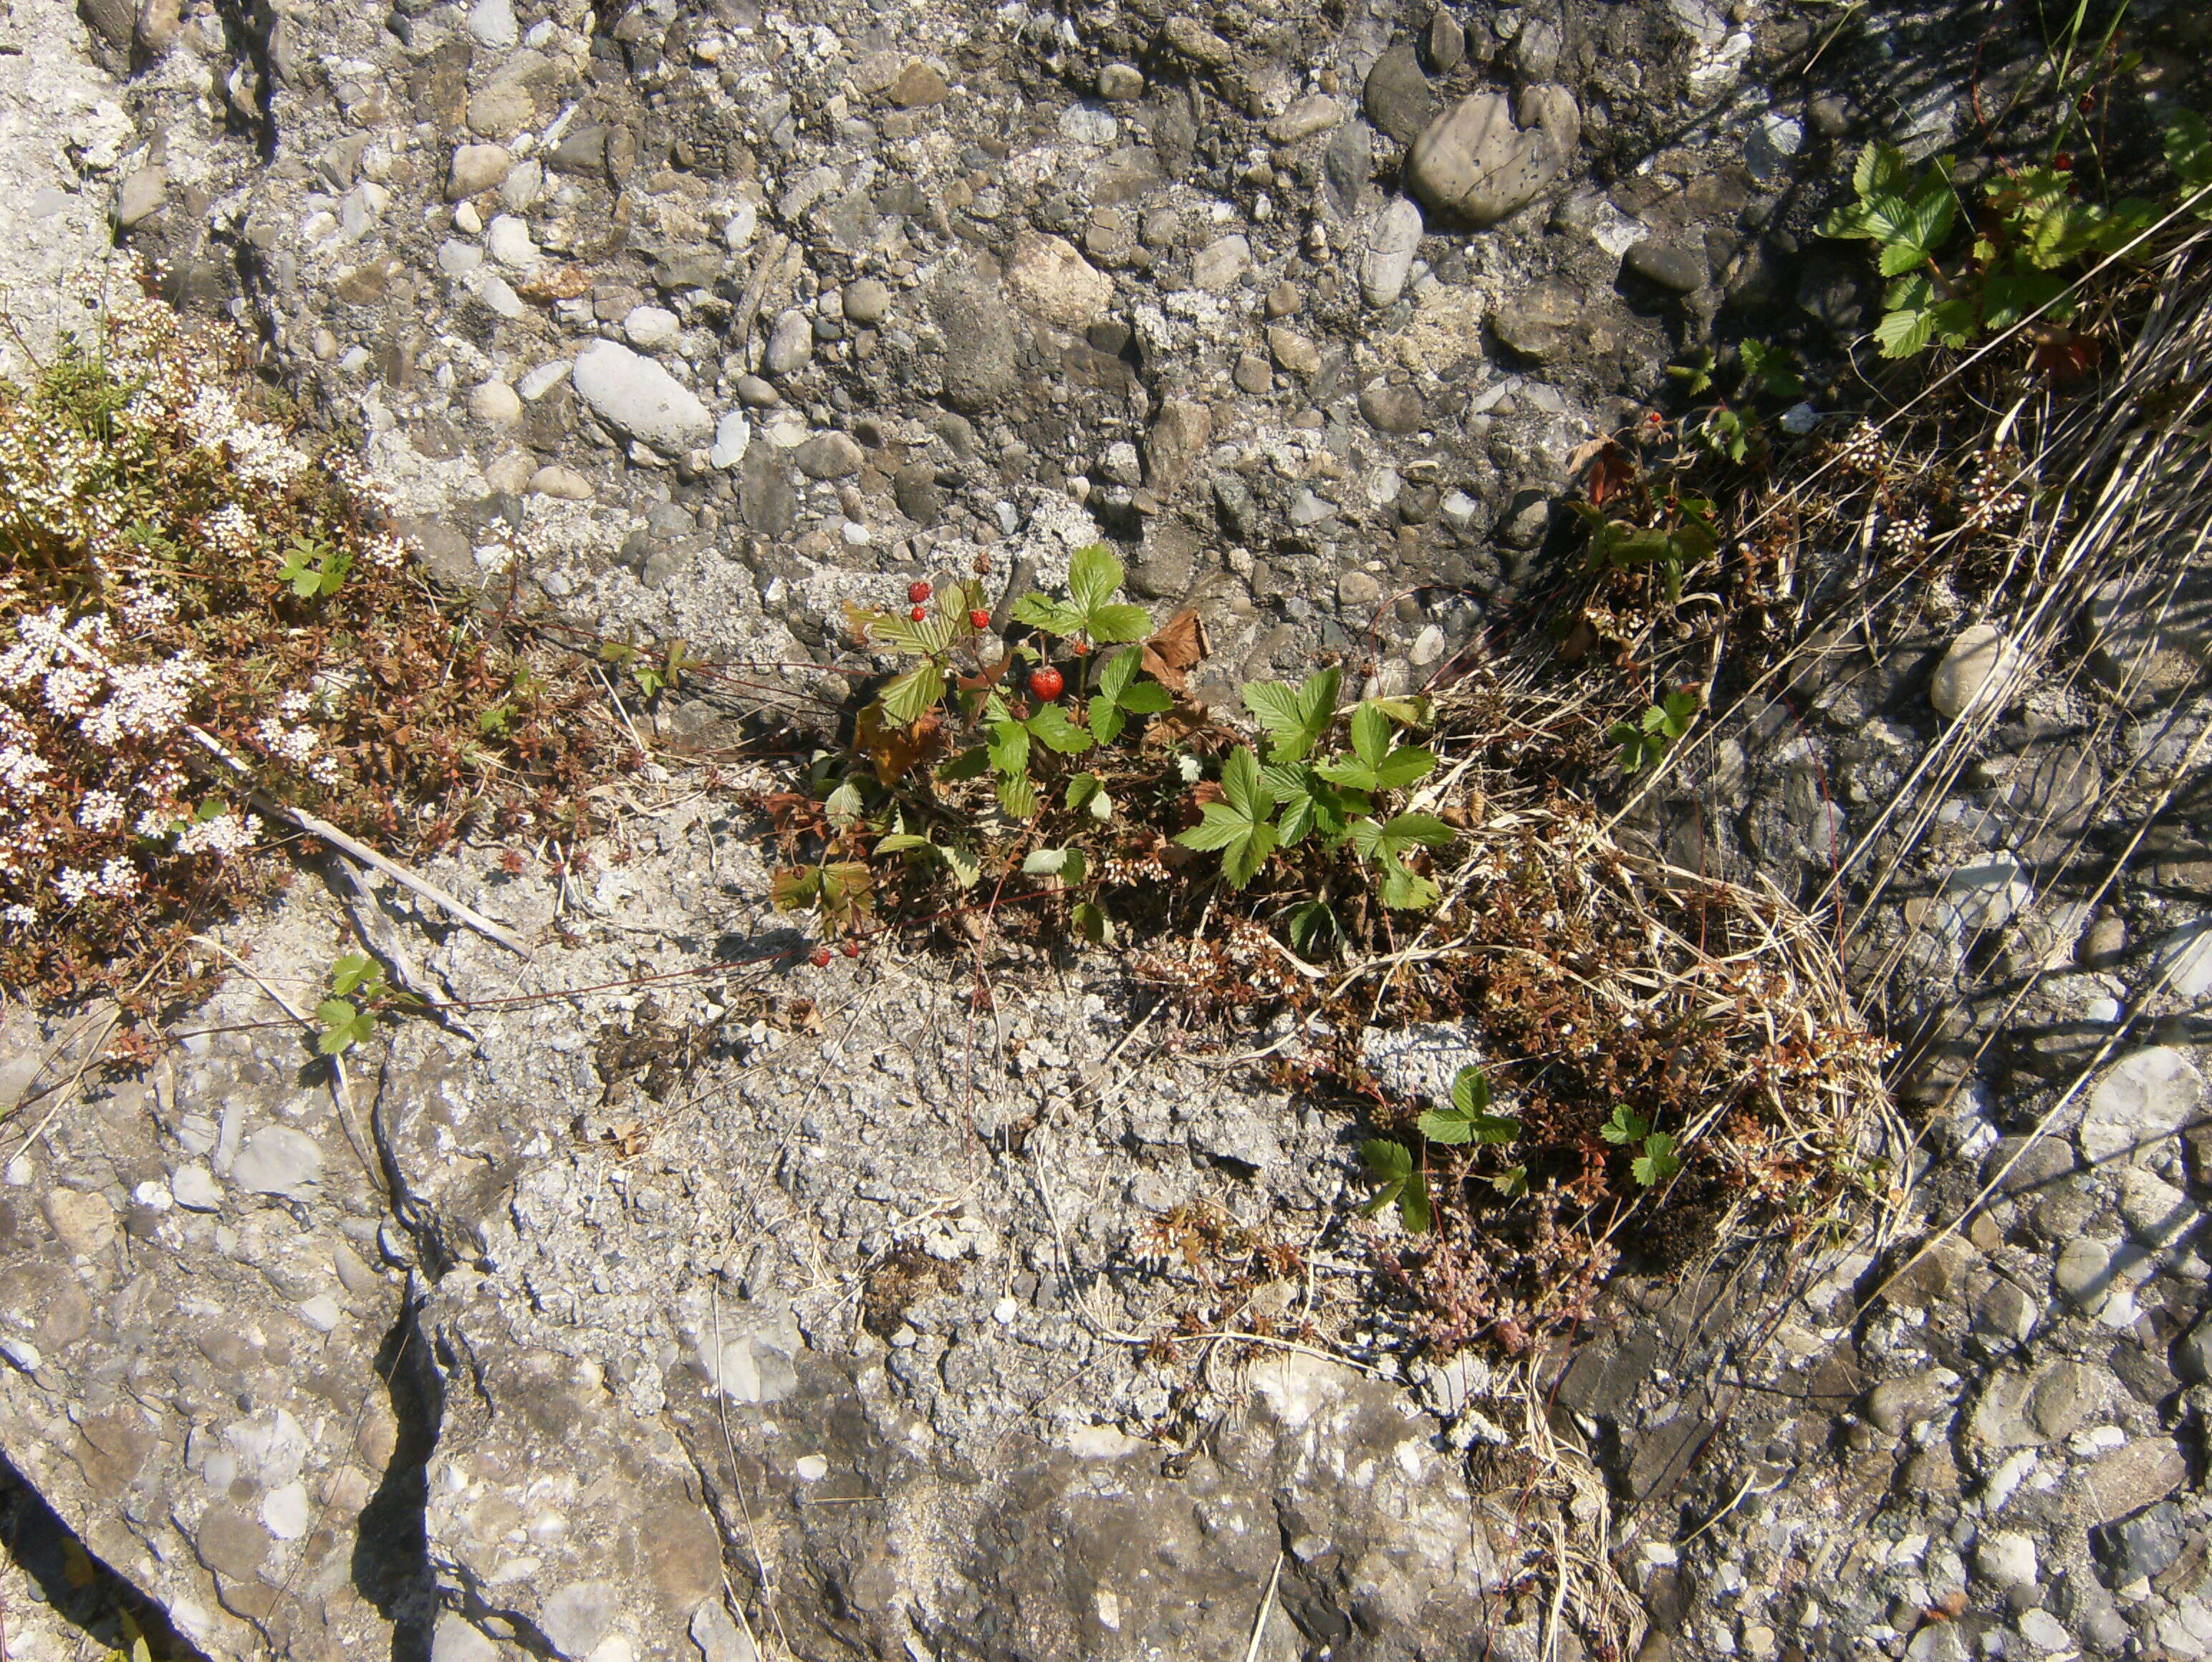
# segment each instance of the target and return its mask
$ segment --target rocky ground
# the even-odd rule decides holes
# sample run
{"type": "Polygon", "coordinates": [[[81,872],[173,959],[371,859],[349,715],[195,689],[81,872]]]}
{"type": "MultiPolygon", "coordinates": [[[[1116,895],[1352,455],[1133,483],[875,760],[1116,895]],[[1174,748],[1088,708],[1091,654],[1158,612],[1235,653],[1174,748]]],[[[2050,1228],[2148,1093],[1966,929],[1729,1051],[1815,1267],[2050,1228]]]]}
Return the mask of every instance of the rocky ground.
{"type": "MultiPolygon", "coordinates": [[[[1911,1209],[1881,1237],[1742,1250],[1703,1277],[1624,1282],[1572,1353],[1394,1368],[1395,1340],[1351,1303],[1352,1131],[1172,1030],[1110,957],[955,966],[885,949],[815,970],[769,907],[757,827],[694,776],[641,781],[624,814],[627,858],[572,879],[505,876],[483,849],[438,879],[523,933],[572,938],[525,961],[380,894],[358,913],[471,1010],[466,1026],[396,1025],[334,1082],[304,1051],[301,1026],[356,916],[314,876],[204,947],[244,961],[143,1081],[77,1092],[97,1023],[15,1014],[1,1056],[0,1266],[0,1644],[9,1660],[76,1655],[91,1622],[70,1540],[164,1611],[177,1654],[636,1657],[1561,1656],[2203,1656],[2212,1651],[2202,1220],[2205,853],[2196,791],[2206,640],[2194,586],[2172,597],[2108,591],[2018,661],[1938,606],[1898,638],[1830,637],[1638,820],[1683,866],[1771,882],[1826,908],[1923,1126],[1911,1209]],[[1251,1287],[1252,1312],[1326,1314],[1357,1367],[1295,1347],[1232,1367],[1225,1340],[1167,1365],[1145,1342],[1189,1284],[1149,1221],[1181,1206],[1308,1266],[1251,1287]]],[[[35,344],[112,228],[185,307],[236,317],[307,412],[368,455],[441,578],[512,584],[586,624],[759,665],[757,703],[846,690],[838,609],[986,559],[997,583],[1110,537],[1148,600],[1200,609],[1218,688],[1348,648],[1396,686],[1522,624],[1576,446],[1644,409],[1673,356],[1734,320],[1829,351],[1870,320],[1866,262],[1811,234],[1856,143],[1879,130],[1922,154],[1955,142],[2039,49],[2010,20],[1754,3],[1005,5],[404,0],[376,9],[8,0],[1,50],[11,310],[35,344]]],[[[2175,74],[2196,24],[2154,13],[2142,73],[2175,74]]],[[[680,702],[665,737],[711,737],[744,700],[680,702]]]]}

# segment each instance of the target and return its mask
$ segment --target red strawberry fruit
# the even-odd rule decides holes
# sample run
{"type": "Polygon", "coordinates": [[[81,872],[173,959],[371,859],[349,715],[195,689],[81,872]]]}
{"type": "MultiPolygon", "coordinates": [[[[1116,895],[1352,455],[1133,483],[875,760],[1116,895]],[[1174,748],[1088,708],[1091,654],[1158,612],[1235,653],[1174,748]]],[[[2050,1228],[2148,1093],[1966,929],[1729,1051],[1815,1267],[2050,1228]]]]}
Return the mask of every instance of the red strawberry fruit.
{"type": "Polygon", "coordinates": [[[1064,690],[1065,681],[1060,671],[1048,665],[1031,671],[1028,682],[1030,691],[1041,700],[1049,702],[1058,699],[1064,690]]]}
{"type": "Polygon", "coordinates": [[[917,580],[910,584],[908,592],[910,602],[918,605],[930,600],[933,592],[931,583],[923,580],[917,580]]]}
{"type": "Polygon", "coordinates": [[[909,615],[912,621],[917,623],[926,621],[927,615],[927,608],[920,604],[911,607],[909,615]]]}
{"type": "Polygon", "coordinates": [[[842,950],[847,959],[856,959],[860,955],[861,948],[858,941],[849,940],[843,943],[842,950]]]}
{"type": "Polygon", "coordinates": [[[828,967],[832,960],[832,954],[827,947],[818,947],[811,954],[810,960],[815,968],[820,969],[828,967]]]}
{"type": "Polygon", "coordinates": [[[987,630],[990,625],[991,615],[988,611],[980,608],[975,608],[969,612],[969,619],[972,627],[978,630],[987,630]]]}

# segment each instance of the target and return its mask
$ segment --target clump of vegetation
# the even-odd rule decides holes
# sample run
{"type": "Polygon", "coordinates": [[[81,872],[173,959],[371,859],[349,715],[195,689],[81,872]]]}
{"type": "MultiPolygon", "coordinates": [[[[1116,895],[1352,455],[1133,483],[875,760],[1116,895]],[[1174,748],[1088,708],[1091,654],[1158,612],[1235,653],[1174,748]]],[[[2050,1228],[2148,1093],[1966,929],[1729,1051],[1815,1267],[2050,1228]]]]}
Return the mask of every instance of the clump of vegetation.
{"type": "Polygon", "coordinates": [[[1853,173],[1854,201],[1832,213],[1820,228],[1824,235],[1874,242],[1880,271],[1888,283],[1875,338],[1885,357],[1909,357],[1934,344],[1961,349],[2039,316],[2052,326],[2039,348],[2054,365],[2072,340],[2066,329],[2079,308],[2069,292],[2085,262],[2099,256],[2129,256],[2143,264],[2158,248],[2150,234],[2177,215],[2212,220],[2212,137],[2202,118],[2184,110],[2169,118],[2163,149],[2173,180],[2164,196],[2096,201],[2086,191],[2071,155],[2058,149],[2038,165],[2002,171],[1982,185],[1980,210],[1966,227],[1972,234],[1958,247],[1961,204],[1952,159],[1939,155],[1916,171],[1896,147],[1876,142],[1863,149],[1853,173]]]}
{"type": "MultiPolygon", "coordinates": [[[[1364,1160],[1400,1233],[1376,1242],[1391,1284],[1410,1299],[1418,1330],[1443,1345],[1487,1334],[1514,1344],[1580,1320],[1620,1251],[1676,1262],[1735,1214],[1808,1229],[1860,1181],[1878,1047],[1851,1016],[1817,932],[1799,928],[1788,905],[1632,860],[1564,785],[1567,758],[1603,734],[1583,713],[1532,726],[1532,706],[1480,673],[1437,695],[1346,699],[1346,666],[1237,689],[1242,717],[1198,703],[1189,685],[1205,641],[1188,614],[1161,624],[1120,595],[1120,562],[1101,547],[1074,555],[1065,593],[1020,597],[1003,639],[966,580],[915,584],[906,608],[853,609],[854,638],[889,661],[844,746],[816,756],[805,788],[763,795],[783,845],[777,899],[857,943],[885,928],[939,934],[951,945],[997,932],[1050,947],[1077,937],[1124,945],[1136,985],[1236,1031],[1295,1032],[1304,1042],[1278,1051],[1282,1080],[1364,1124],[1364,1160]],[[1384,1085],[1372,1038],[1416,1025],[1463,1029],[1486,1054],[1434,1105],[1384,1085]]],[[[1696,699],[1673,691],[1635,735],[1638,755],[1656,754],[1688,728],[1696,699]]]]}
{"type": "Polygon", "coordinates": [[[466,602],[429,587],[392,528],[389,502],[349,457],[319,448],[247,374],[246,344],[221,329],[198,332],[124,280],[96,337],[63,351],[30,387],[0,386],[0,982],[48,999],[105,988],[140,1008],[190,994],[175,949],[211,915],[282,880],[289,809],[305,810],[399,858],[435,851],[470,831],[529,839],[572,851],[594,828],[586,787],[635,761],[635,750],[572,655],[537,647],[466,602]]]}

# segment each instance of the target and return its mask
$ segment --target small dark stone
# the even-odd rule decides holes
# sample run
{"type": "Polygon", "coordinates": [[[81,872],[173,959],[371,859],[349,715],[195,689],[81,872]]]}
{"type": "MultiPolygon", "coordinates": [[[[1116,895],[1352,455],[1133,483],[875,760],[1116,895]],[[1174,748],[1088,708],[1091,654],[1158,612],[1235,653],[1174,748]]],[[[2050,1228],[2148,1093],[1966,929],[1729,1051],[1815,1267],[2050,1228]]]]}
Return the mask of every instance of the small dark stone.
{"type": "Polygon", "coordinates": [[[1522,291],[1492,314],[1492,327],[1498,340],[1512,351],[1539,362],[1547,362],[1568,356],[1583,337],[1583,307],[1580,292],[1565,283],[1546,282],[1522,291]]]}
{"type": "Polygon", "coordinates": [[[1424,75],[1412,44],[1401,40],[1386,51],[1370,70],[1363,88],[1363,107],[1370,123],[1401,144],[1410,145],[1437,115],[1440,105],[1424,75]]]}
{"type": "Polygon", "coordinates": [[[748,528],[764,536],[782,536],[788,533],[796,520],[797,492],[788,468],[771,445],[757,443],[750,445],[739,466],[740,514],[748,528]]]}
{"type": "Polygon", "coordinates": [[[1396,435],[1412,434],[1422,429],[1427,417],[1424,402],[1419,392],[1410,385],[1384,383],[1370,386],[1360,393],[1358,403],[1363,417],[1378,431],[1396,435]]]}
{"type": "Polygon", "coordinates": [[[1322,166],[1324,186],[1330,204],[1341,216],[1350,217],[1357,210],[1362,192],[1373,175],[1372,131],[1364,121],[1353,120],[1340,125],[1324,154],[1322,166]]]}
{"type": "Polygon", "coordinates": [[[1626,269],[1665,288],[1680,293],[1692,292],[1703,285],[1709,273],[1704,253],[1673,240],[1646,238],[1631,247],[1623,260],[1626,269]]]}
{"type": "Polygon", "coordinates": [[[599,173],[605,163],[607,129],[599,125],[587,125],[569,131],[546,155],[546,165],[555,172],[579,175],[589,175],[599,173]]]}
{"type": "Polygon", "coordinates": [[[932,467],[916,461],[900,467],[893,477],[893,495],[902,514],[924,527],[934,526],[942,514],[943,503],[932,467]]]}
{"type": "Polygon", "coordinates": [[[1430,18],[1425,41],[1429,64],[1437,74],[1449,74],[1464,60],[1466,51],[1465,28],[1448,9],[1440,7],[1430,18]]]}
{"type": "Polygon", "coordinates": [[[1250,541],[1258,520],[1258,505],[1248,484],[1236,473],[1222,473],[1212,478],[1212,489],[1216,508],[1224,527],[1240,541],[1250,541]]]}
{"type": "Polygon", "coordinates": [[[2091,1547],[2106,1569],[2107,1585],[2118,1587],[2134,1580],[2157,1576],[2178,1560],[2186,1543],[2186,1530],[2179,1507],[2166,1501],[2129,1519],[2093,1529],[2090,1532],[2091,1547]]]}

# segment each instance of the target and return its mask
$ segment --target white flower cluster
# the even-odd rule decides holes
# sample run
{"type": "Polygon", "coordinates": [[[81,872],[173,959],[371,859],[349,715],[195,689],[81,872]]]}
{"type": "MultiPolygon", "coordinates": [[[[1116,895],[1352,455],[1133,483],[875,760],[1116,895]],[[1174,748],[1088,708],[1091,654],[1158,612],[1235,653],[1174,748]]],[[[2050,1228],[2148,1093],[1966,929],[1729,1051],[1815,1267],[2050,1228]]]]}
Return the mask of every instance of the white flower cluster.
{"type": "Polygon", "coordinates": [[[185,855],[211,854],[226,858],[247,848],[260,833],[260,822],[258,816],[226,812],[204,820],[196,821],[186,826],[177,840],[177,852],[185,855]]]}
{"type": "Polygon", "coordinates": [[[104,788],[96,788],[87,792],[79,803],[76,817],[78,825],[83,829],[97,832],[112,830],[122,821],[125,810],[125,801],[118,793],[104,788]]]}
{"type": "Polygon", "coordinates": [[[387,489],[374,477],[365,462],[356,456],[338,452],[334,448],[324,457],[324,470],[341,486],[356,507],[388,517],[398,510],[396,500],[387,489]]]}
{"type": "Polygon", "coordinates": [[[234,559],[242,559],[252,554],[258,539],[258,530],[251,516],[236,503],[227,504],[202,521],[202,532],[216,552],[234,559]]]}
{"type": "Polygon", "coordinates": [[[1879,427],[1870,421],[1861,419],[1842,442],[1837,458],[1839,466],[1846,472],[1871,476],[1881,469],[1884,458],[1884,450],[1879,427]]]}
{"type": "Polygon", "coordinates": [[[2025,506],[2025,493],[2014,487],[2014,479],[2019,466],[2018,453],[2008,447],[2005,453],[1987,453],[1978,459],[1969,519],[1975,527],[1987,527],[2018,514],[2025,506]]]}
{"type": "Polygon", "coordinates": [[[128,627],[134,630],[150,630],[167,624],[175,618],[178,609],[176,600],[167,594],[141,584],[123,587],[119,593],[118,607],[128,627]]]}
{"type": "Polygon", "coordinates": [[[309,466],[308,457],[289,443],[279,429],[246,417],[228,388],[203,385],[175,414],[176,421],[200,447],[217,454],[227,454],[234,470],[250,481],[274,489],[282,488],[309,466]]]}
{"type": "Polygon", "coordinates": [[[55,888],[68,905],[78,905],[89,898],[125,898],[140,888],[141,876],[128,860],[117,855],[106,861],[96,874],[65,866],[55,877],[55,888]]]}
{"type": "Polygon", "coordinates": [[[194,690],[211,678],[209,665],[188,654],[181,653],[160,663],[140,666],[108,666],[107,676],[113,690],[106,702],[79,723],[80,731],[94,743],[109,749],[117,748],[125,738],[161,739],[176,732],[184,725],[194,690]]]}
{"type": "Polygon", "coordinates": [[[386,532],[374,534],[367,541],[366,551],[369,560],[380,569],[395,570],[404,566],[416,548],[411,541],[395,533],[386,532]]]}
{"type": "Polygon", "coordinates": [[[42,856],[52,839],[51,831],[35,821],[27,821],[19,824],[4,836],[0,836],[0,874],[20,877],[30,864],[42,856]]]}
{"type": "Polygon", "coordinates": [[[264,717],[254,728],[254,741],[268,756],[298,765],[305,765],[312,758],[320,736],[312,728],[303,725],[288,728],[274,717],[264,717]]]}

